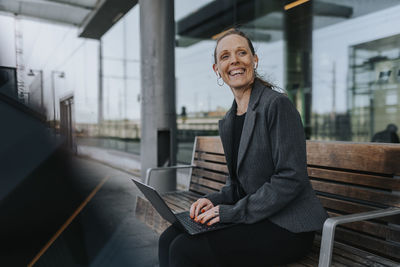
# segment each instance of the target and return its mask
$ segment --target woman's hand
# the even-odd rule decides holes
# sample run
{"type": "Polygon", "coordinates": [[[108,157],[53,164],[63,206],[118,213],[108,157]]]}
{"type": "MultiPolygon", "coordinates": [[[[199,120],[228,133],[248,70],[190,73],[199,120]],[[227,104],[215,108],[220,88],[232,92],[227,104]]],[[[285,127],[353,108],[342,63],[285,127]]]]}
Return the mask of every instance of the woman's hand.
{"type": "Polygon", "coordinates": [[[190,216],[191,218],[196,220],[200,212],[203,213],[214,207],[214,206],[210,200],[206,198],[199,198],[198,200],[191,205],[190,212],[190,216]]]}
{"type": "Polygon", "coordinates": [[[220,221],[219,212],[219,205],[214,207],[213,207],[205,212],[204,212],[197,217],[196,222],[199,222],[203,224],[207,222],[208,222],[207,225],[209,226],[214,224],[220,221]]]}

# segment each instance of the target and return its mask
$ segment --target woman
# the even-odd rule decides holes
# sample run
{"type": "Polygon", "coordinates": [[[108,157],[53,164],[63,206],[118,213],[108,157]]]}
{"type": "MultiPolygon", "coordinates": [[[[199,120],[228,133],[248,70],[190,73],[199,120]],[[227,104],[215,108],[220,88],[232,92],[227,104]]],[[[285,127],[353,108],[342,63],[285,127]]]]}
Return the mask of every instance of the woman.
{"type": "Polygon", "coordinates": [[[241,31],[231,30],[218,39],[214,55],[215,62],[213,68],[218,78],[218,83],[222,79],[231,89],[235,99],[231,108],[218,125],[229,171],[228,183],[217,193],[210,194],[197,200],[190,208],[190,217],[196,221],[209,224],[235,222],[236,226],[192,237],[171,226],[160,236],[159,249],[160,267],[167,266],[268,266],[288,263],[299,259],[309,252],[313,242],[315,230],[321,229],[327,215],[316,196],[310,184],[307,174],[305,137],[300,117],[296,109],[286,96],[273,90],[270,84],[257,77],[256,72],[258,58],[248,37],[241,31]]]}

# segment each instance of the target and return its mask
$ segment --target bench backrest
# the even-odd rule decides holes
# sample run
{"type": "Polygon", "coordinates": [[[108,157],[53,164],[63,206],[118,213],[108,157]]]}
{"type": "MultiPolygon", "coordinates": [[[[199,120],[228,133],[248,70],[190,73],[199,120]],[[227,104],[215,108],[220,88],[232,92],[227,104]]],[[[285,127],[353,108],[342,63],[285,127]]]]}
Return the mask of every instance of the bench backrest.
{"type": "Polygon", "coordinates": [[[192,170],[189,190],[197,193],[204,194],[219,191],[221,187],[225,184],[228,174],[228,170],[221,141],[219,137],[198,136],[195,140],[192,161],[192,165],[197,166],[192,170]]]}
{"type": "MultiPolygon", "coordinates": [[[[386,144],[339,142],[307,141],[307,156],[308,172],[312,185],[323,205],[331,216],[362,212],[389,207],[400,207],[400,144],[386,144]]],[[[334,239],[395,260],[400,261],[400,215],[377,220],[347,224],[338,228],[334,239]]],[[[190,191],[202,194],[218,191],[225,183],[228,172],[221,142],[219,137],[196,137],[192,163],[197,167],[192,170],[190,186],[190,191]]]]}
{"type": "MultiPolygon", "coordinates": [[[[334,216],[369,211],[381,208],[394,207],[400,207],[400,144],[361,143],[341,142],[307,141],[307,155],[308,173],[313,187],[330,216],[334,216]]],[[[338,227],[334,239],[398,261],[400,260],[400,215],[377,220],[373,220],[348,224],[338,227]]]]}

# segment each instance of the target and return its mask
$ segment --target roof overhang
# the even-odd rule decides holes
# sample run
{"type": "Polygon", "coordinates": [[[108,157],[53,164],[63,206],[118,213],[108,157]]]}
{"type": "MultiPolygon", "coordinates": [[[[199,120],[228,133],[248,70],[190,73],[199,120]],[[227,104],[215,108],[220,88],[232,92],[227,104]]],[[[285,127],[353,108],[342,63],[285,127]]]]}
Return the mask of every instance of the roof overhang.
{"type": "Polygon", "coordinates": [[[100,39],[104,33],[105,33],[121,18],[132,8],[138,3],[138,0],[103,0],[101,5],[100,5],[91,13],[89,17],[82,26],[79,36],[80,37],[96,39],[100,39]]]}
{"type": "Polygon", "coordinates": [[[58,23],[72,25],[81,28],[79,37],[98,39],[106,32],[122,17],[133,7],[139,2],[136,0],[0,0],[0,11],[10,13],[21,16],[39,19],[53,23],[58,23]]]}
{"type": "MultiPolygon", "coordinates": [[[[285,1],[279,0],[260,1],[246,0],[218,0],[210,3],[177,22],[177,32],[179,36],[193,38],[208,39],[232,26],[232,21],[236,21],[237,25],[243,26],[250,22],[270,14],[272,19],[263,21],[265,25],[258,26],[263,29],[283,31],[283,20],[276,20],[275,13],[282,13],[285,1]]],[[[352,7],[325,2],[315,1],[313,5],[313,14],[317,16],[325,16],[346,18],[350,18],[353,12],[352,7]]]]}

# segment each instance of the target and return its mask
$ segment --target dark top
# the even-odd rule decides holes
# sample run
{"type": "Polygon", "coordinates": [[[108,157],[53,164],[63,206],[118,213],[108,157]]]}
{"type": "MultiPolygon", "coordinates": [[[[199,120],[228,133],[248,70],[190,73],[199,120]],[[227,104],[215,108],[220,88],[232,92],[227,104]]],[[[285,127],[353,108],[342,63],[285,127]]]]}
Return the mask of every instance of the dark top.
{"type": "Polygon", "coordinates": [[[239,147],[244,123],[246,115],[246,113],[245,113],[241,115],[235,115],[234,121],[234,125],[232,134],[233,136],[233,140],[232,161],[233,171],[234,169],[233,176],[233,180],[238,183],[238,194],[240,197],[244,197],[246,195],[244,190],[240,183],[239,179],[237,177],[237,163],[239,147]]]}

